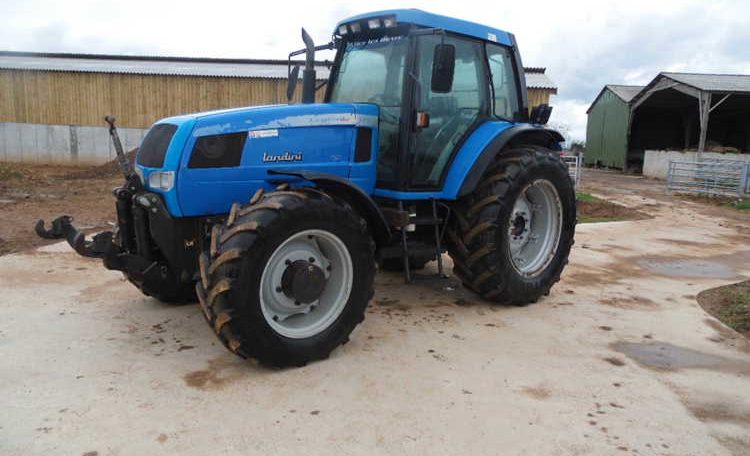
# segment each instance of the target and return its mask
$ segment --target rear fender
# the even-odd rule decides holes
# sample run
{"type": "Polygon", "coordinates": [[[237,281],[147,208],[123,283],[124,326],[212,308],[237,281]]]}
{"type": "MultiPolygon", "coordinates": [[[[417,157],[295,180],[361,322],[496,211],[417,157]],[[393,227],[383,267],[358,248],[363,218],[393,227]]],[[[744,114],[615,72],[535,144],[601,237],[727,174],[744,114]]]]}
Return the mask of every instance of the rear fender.
{"type": "Polygon", "coordinates": [[[464,175],[460,186],[455,197],[459,198],[473,192],[485,172],[497,155],[501,153],[506,147],[524,144],[531,144],[549,148],[553,150],[561,150],[560,143],[564,141],[564,137],[557,131],[540,125],[524,124],[517,124],[509,127],[501,131],[488,143],[482,149],[476,157],[468,171],[464,175]]]}

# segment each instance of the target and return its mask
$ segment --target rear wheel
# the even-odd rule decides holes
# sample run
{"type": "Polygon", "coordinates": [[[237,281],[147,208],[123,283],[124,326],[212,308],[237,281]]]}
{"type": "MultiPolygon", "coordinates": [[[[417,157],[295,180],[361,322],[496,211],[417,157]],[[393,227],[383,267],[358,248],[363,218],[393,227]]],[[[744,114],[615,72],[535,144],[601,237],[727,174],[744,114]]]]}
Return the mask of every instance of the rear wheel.
{"type": "Polygon", "coordinates": [[[226,223],[213,229],[211,250],[201,257],[201,279],[196,288],[205,316],[224,346],[240,356],[256,358],[262,363],[279,367],[303,365],[309,361],[328,357],[331,351],[348,340],[350,333],[363,320],[367,303],[372,298],[375,267],[374,244],[364,221],[349,207],[314,189],[296,189],[271,192],[259,197],[246,206],[234,205],[226,223]]]}
{"type": "Polygon", "coordinates": [[[454,210],[455,217],[448,233],[448,250],[454,262],[454,272],[466,286],[489,300],[509,304],[522,305],[534,302],[548,293],[553,284],[559,281],[572,245],[576,220],[575,191],[566,167],[553,151],[536,146],[524,146],[504,151],[490,167],[473,193],[459,201],[454,210]]]}

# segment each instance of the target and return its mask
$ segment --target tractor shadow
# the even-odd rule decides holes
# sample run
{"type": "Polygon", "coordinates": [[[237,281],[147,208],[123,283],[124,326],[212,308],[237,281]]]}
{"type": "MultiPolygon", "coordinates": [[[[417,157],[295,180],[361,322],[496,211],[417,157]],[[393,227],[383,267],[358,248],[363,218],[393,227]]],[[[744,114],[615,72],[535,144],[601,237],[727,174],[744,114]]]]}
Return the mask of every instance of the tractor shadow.
{"type": "Polygon", "coordinates": [[[446,258],[444,267],[447,277],[443,277],[439,275],[436,261],[429,263],[423,270],[411,272],[411,283],[406,283],[404,276],[401,272],[391,272],[380,270],[376,276],[375,283],[375,295],[370,304],[370,308],[389,314],[398,314],[403,318],[410,314],[414,314],[418,317],[425,313],[437,313],[439,308],[447,311],[463,313],[465,309],[482,315],[486,312],[495,312],[509,307],[487,302],[470,290],[466,289],[457,278],[450,273],[452,266],[450,259],[446,258]]]}

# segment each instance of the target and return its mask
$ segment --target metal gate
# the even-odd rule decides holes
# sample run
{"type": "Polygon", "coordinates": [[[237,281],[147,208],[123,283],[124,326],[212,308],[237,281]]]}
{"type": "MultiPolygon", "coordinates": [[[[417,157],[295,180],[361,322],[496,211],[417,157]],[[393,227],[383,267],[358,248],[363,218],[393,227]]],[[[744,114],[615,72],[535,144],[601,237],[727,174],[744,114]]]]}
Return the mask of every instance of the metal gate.
{"type": "Polygon", "coordinates": [[[567,164],[568,168],[569,174],[574,183],[575,188],[577,189],[581,180],[583,159],[583,153],[578,155],[561,155],[561,159],[567,164]]]}
{"type": "Polygon", "coordinates": [[[667,189],[671,192],[684,192],[704,194],[710,196],[722,196],[741,197],[750,190],[750,162],[727,160],[704,160],[702,161],[670,161],[667,179],[667,189]]]}

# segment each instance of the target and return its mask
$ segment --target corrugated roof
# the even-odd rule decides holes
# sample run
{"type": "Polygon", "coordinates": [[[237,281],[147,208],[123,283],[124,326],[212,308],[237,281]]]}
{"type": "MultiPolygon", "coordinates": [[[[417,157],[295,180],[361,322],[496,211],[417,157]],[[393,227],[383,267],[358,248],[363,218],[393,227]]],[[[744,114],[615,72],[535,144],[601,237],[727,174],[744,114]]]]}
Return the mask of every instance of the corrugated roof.
{"type": "Polygon", "coordinates": [[[606,87],[608,88],[620,98],[627,103],[631,101],[645,86],[623,85],[607,85],[606,87]]]}
{"type": "Polygon", "coordinates": [[[605,92],[608,90],[613,93],[625,103],[629,103],[643,90],[644,86],[620,85],[614,85],[610,84],[604,86],[593,100],[586,112],[588,114],[589,114],[605,92]]]}
{"type": "MultiPolygon", "coordinates": [[[[33,53],[0,51],[0,69],[35,71],[48,71],[98,73],[191,76],[286,79],[287,75],[287,60],[231,59],[179,57],[82,54],[50,53],[33,53]]],[[[544,74],[546,69],[542,67],[525,68],[528,88],[543,89],[557,91],[555,84],[544,74]]],[[[318,62],[316,68],[318,79],[328,79],[329,71],[324,62],[318,62]]]]}
{"type": "MultiPolygon", "coordinates": [[[[122,56],[79,54],[46,54],[9,52],[3,51],[0,55],[0,68],[17,70],[131,74],[222,77],[287,79],[287,60],[254,60],[164,57],[122,56]]],[[[330,71],[321,62],[316,68],[318,79],[327,79],[330,71]]]]}
{"type": "Polygon", "coordinates": [[[682,73],[664,72],[660,74],[676,81],[696,88],[703,91],[714,92],[750,92],[750,75],[715,74],[682,73]]]}
{"type": "Polygon", "coordinates": [[[525,74],[526,80],[526,84],[527,88],[541,89],[550,90],[557,92],[557,88],[553,81],[545,74],[542,72],[528,72],[528,70],[525,74]]]}

